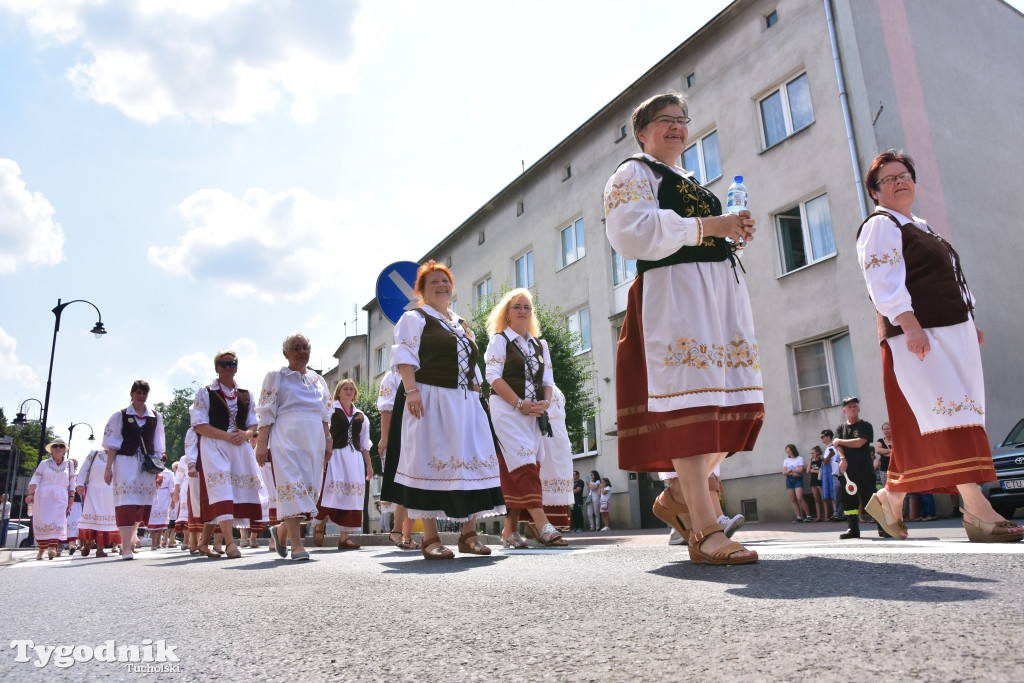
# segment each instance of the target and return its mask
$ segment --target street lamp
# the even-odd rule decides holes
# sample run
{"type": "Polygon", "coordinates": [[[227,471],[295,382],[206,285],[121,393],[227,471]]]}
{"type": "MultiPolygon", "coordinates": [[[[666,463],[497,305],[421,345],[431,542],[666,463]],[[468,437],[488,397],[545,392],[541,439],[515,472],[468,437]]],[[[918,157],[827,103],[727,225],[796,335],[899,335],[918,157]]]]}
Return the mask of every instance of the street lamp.
{"type": "MultiPolygon", "coordinates": [[[[15,447],[12,455],[12,459],[9,464],[7,480],[5,488],[7,495],[7,500],[13,503],[18,471],[21,453],[20,448],[15,447]]],[[[11,423],[19,433],[28,423],[24,409],[25,404],[31,401],[36,402],[40,407],[40,418],[42,415],[43,404],[37,399],[34,398],[24,399],[19,408],[15,418],[11,423]]],[[[21,509],[24,504],[24,498],[22,497],[19,507],[18,518],[21,519],[21,509]]],[[[30,524],[29,530],[28,539],[32,539],[32,529],[30,524]]]]}
{"type": "Polygon", "coordinates": [[[41,418],[41,429],[38,453],[44,452],[46,436],[46,428],[48,416],[48,408],[51,390],[52,375],[57,334],[60,328],[60,321],[63,310],[72,303],[82,302],[91,305],[97,312],[98,320],[91,331],[99,340],[106,332],[102,323],[102,316],[95,304],[86,300],[74,300],[63,303],[58,298],[58,304],[52,311],[55,316],[55,321],[45,396],[41,418]]]}
{"type": "Polygon", "coordinates": [[[95,441],[95,438],[93,428],[89,423],[73,423],[69,425],[68,432],[69,436],[68,443],[68,456],[70,457],[71,444],[73,436],[73,431],[75,427],[83,425],[89,427],[91,433],[87,440],[91,441],[95,441]]]}
{"type": "Polygon", "coordinates": [[[15,418],[12,423],[16,430],[20,432],[28,423],[25,413],[23,412],[25,404],[30,401],[34,401],[40,405],[40,417],[42,416],[43,404],[38,399],[32,398],[24,400],[19,407],[18,411],[15,418]]]}

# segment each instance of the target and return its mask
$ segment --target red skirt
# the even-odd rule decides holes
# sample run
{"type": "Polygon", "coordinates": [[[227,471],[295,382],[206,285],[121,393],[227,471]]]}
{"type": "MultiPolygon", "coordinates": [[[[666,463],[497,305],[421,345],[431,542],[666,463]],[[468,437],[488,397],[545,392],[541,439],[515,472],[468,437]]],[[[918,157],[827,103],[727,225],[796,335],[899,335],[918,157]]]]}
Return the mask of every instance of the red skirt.
{"type": "Polygon", "coordinates": [[[674,471],[673,459],[712,453],[729,453],[752,450],[764,419],[764,403],[730,406],[703,406],[666,412],[649,412],[648,407],[648,385],[642,321],[643,278],[641,274],[630,288],[626,313],[618,346],[616,368],[618,457],[620,469],[641,472],[674,471]]]}
{"type": "Polygon", "coordinates": [[[86,541],[95,541],[97,547],[105,547],[120,543],[120,533],[115,531],[98,531],[91,529],[79,529],[79,540],[86,541]]]}
{"type": "Polygon", "coordinates": [[[958,484],[991,482],[997,479],[987,434],[981,426],[960,427],[922,435],[917,420],[899,386],[894,370],[892,353],[886,340],[881,345],[883,372],[883,386],[888,410],[892,441],[886,488],[895,492],[956,494],[958,484]]]}
{"type": "MultiPolygon", "coordinates": [[[[543,510],[550,524],[561,530],[567,530],[571,529],[570,509],[568,505],[544,505],[543,510]]],[[[520,521],[531,521],[532,517],[528,510],[523,510],[520,517],[520,521]]]]}
{"type": "Polygon", "coordinates": [[[124,505],[115,507],[115,521],[118,527],[133,526],[138,523],[141,529],[145,527],[151,514],[151,505],[139,506],[141,505],[124,505]]]}
{"type": "Polygon", "coordinates": [[[543,507],[542,497],[542,486],[540,478],[540,465],[536,463],[522,466],[510,472],[500,451],[498,452],[500,485],[507,509],[534,509],[543,507]]]}

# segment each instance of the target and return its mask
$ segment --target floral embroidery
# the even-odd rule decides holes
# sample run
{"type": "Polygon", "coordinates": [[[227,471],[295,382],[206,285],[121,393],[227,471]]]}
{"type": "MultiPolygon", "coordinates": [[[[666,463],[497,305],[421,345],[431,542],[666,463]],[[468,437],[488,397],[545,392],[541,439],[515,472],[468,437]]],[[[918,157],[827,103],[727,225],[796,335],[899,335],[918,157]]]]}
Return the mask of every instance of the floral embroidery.
{"type": "Polygon", "coordinates": [[[258,404],[260,407],[276,403],[278,393],[276,389],[262,389],[258,404]]]}
{"type": "Polygon", "coordinates": [[[984,410],[980,407],[976,401],[965,396],[962,402],[951,401],[946,402],[940,397],[937,401],[936,405],[932,410],[933,413],[949,417],[961,412],[968,411],[973,412],[980,416],[984,414],[984,410]]]}
{"type": "Polygon", "coordinates": [[[394,391],[391,386],[382,384],[379,391],[379,397],[384,399],[388,399],[393,395],[394,391]]]}
{"type": "Polygon", "coordinates": [[[892,248],[891,253],[885,253],[880,256],[873,254],[871,256],[864,264],[864,270],[868,270],[874,267],[879,267],[883,265],[893,266],[901,262],[902,258],[896,248],[892,248]]]}
{"type": "Polygon", "coordinates": [[[362,497],[364,490],[364,484],[357,482],[335,481],[329,481],[323,492],[325,495],[358,496],[362,497]]]}
{"type": "Polygon", "coordinates": [[[708,197],[711,193],[702,187],[690,178],[684,177],[676,187],[677,191],[686,199],[687,203],[685,217],[705,217],[714,215],[715,211],[713,206],[708,197]]]}
{"type": "Polygon", "coordinates": [[[115,483],[113,486],[113,493],[115,501],[119,498],[134,496],[145,496],[152,497],[156,494],[155,475],[150,475],[154,478],[149,483],[133,482],[115,483]]]}
{"type": "Polygon", "coordinates": [[[665,366],[674,367],[683,366],[704,369],[713,367],[731,369],[737,369],[747,367],[759,370],[758,347],[745,340],[741,334],[736,334],[731,341],[723,345],[699,343],[694,339],[680,336],[675,345],[668,344],[669,355],[665,357],[665,366]]]}
{"type": "Polygon", "coordinates": [[[606,214],[623,204],[638,201],[653,201],[655,198],[649,179],[613,183],[611,187],[605,194],[605,208],[606,214]]]}
{"type": "Polygon", "coordinates": [[[418,349],[420,341],[418,336],[412,336],[411,340],[403,339],[399,341],[399,344],[405,346],[414,351],[418,349]]]}
{"type": "Polygon", "coordinates": [[[439,471],[449,469],[454,472],[463,469],[472,471],[493,469],[498,467],[496,456],[491,456],[485,460],[475,456],[470,460],[466,461],[453,456],[447,460],[443,460],[434,455],[431,459],[428,464],[432,468],[439,471]]]}
{"type": "Polygon", "coordinates": [[[567,478],[565,479],[556,478],[552,479],[542,480],[542,491],[549,493],[566,493],[572,491],[572,480],[567,478]]]}
{"type": "Polygon", "coordinates": [[[279,501],[284,502],[290,502],[307,496],[312,498],[314,492],[313,485],[309,482],[298,482],[280,483],[277,488],[277,496],[279,501]]]}
{"type": "Polygon", "coordinates": [[[488,365],[504,366],[506,360],[506,356],[494,356],[486,361],[488,365]]]}
{"type": "Polygon", "coordinates": [[[66,531],[66,524],[54,524],[41,521],[37,516],[34,526],[34,532],[38,538],[39,537],[55,534],[66,531]]]}

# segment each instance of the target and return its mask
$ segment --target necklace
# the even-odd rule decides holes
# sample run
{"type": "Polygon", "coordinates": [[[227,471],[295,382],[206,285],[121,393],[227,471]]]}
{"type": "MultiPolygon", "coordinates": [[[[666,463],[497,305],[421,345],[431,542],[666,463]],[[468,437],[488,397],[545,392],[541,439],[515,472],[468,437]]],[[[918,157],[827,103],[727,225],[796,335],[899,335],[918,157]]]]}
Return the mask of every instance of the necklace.
{"type": "Polygon", "coordinates": [[[237,396],[238,389],[237,385],[231,390],[225,388],[225,387],[222,383],[218,382],[219,390],[223,397],[227,400],[234,400],[237,396]]]}

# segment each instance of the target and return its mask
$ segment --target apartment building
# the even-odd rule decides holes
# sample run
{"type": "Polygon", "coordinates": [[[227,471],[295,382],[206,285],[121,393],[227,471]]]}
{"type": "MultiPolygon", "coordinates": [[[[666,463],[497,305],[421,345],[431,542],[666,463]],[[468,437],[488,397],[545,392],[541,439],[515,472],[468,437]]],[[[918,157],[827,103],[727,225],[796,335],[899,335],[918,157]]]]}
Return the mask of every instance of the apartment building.
{"type": "MultiPolygon", "coordinates": [[[[878,428],[886,417],[874,316],[855,257],[855,232],[872,205],[861,180],[873,156],[889,147],[902,148],[917,159],[918,183],[916,212],[957,246],[979,306],[978,323],[986,332],[985,359],[989,430],[996,441],[1024,414],[1024,366],[1015,355],[1015,342],[1024,308],[1016,292],[1021,281],[1017,241],[1012,237],[1006,186],[1024,149],[1024,132],[1010,122],[1024,107],[1019,78],[1024,58],[1024,16],[999,0],[737,0],[608,103],[422,256],[450,264],[456,278],[456,308],[464,316],[482,297],[506,287],[529,286],[541,302],[561,306],[597,371],[592,388],[599,408],[583,443],[575,444],[577,470],[598,470],[613,481],[612,518],[620,526],[662,526],[649,512],[661,485],[654,476],[618,470],[615,395],[614,353],[635,265],[616,255],[604,235],[602,192],[607,179],[621,161],[638,151],[628,124],[631,111],[644,99],[671,88],[686,94],[692,120],[683,164],[723,200],[733,175],[744,175],[759,233],[743,259],[757,327],[765,394],[766,420],[755,450],[735,455],[723,464],[727,511],[766,521],[792,517],[780,472],[786,443],[794,443],[805,455],[823,428],[837,426],[842,418],[839,403],[845,395],[860,395],[863,416],[878,428]]],[[[374,381],[388,368],[392,328],[374,299],[365,306],[368,333],[342,345],[374,381]]]]}

